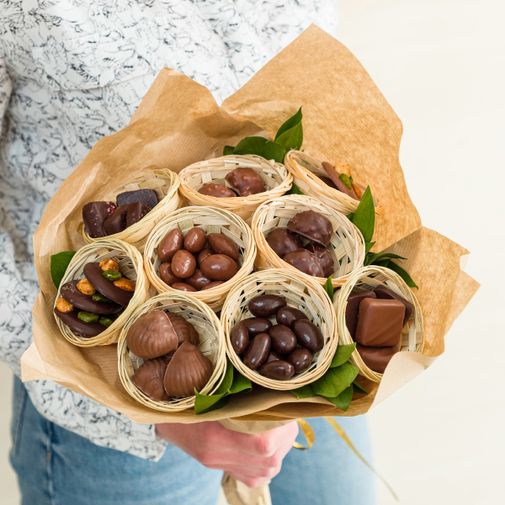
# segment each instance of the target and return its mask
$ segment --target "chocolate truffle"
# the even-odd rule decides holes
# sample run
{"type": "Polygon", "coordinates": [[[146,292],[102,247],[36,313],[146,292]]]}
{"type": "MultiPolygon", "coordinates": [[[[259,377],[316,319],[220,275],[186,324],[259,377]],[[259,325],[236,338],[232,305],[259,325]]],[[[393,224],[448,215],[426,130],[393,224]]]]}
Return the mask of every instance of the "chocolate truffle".
{"type": "Polygon", "coordinates": [[[333,231],[332,225],[328,218],[312,210],[308,210],[299,213],[293,216],[288,223],[287,227],[289,230],[317,243],[326,247],[330,244],[333,231]]]}

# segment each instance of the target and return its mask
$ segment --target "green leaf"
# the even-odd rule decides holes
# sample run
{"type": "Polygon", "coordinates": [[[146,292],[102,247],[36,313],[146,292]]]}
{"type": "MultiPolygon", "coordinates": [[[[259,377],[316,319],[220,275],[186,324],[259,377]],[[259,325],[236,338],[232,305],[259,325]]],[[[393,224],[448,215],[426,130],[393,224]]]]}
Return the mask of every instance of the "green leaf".
{"type": "Polygon", "coordinates": [[[348,189],[353,189],[353,183],[352,176],[347,175],[349,174],[341,173],[339,176],[340,179],[345,185],[348,189]]]}
{"type": "Polygon", "coordinates": [[[331,301],[333,301],[334,293],[334,288],[332,282],[332,276],[329,276],[323,286],[324,289],[328,295],[331,301]]]}
{"type": "Polygon", "coordinates": [[[252,385],[250,380],[239,373],[235,369],[234,376],[232,385],[229,389],[228,394],[235,394],[246,391],[250,391],[252,389],[252,385]]]}
{"type": "Polygon", "coordinates": [[[291,392],[296,398],[301,399],[316,396],[311,386],[312,385],[306,385],[299,388],[292,390],[291,391],[291,392]]]}
{"type": "Polygon", "coordinates": [[[336,368],[331,368],[319,379],[311,385],[314,392],[318,395],[328,398],[335,398],[351,384],[358,374],[358,368],[348,362],[336,368]]]}
{"type": "Polygon", "coordinates": [[[330,402],[338,408],[345,411],[347,410],[352,400],[353,396],[353,387],[352,385],[343,390],[337,397],[331,398],[327,398],[330,402]]]}
{"type": "Polygon", "coordinates": [[[228,361],[227,366],[223,380],[220,385],[217,389],[215,394],[227,394],[232,386],[234,377],[234,368],[228,361]]]}
{"type": "Polygon", "coordinates": [[[283,162],[286,151],[284,147],[273,142],[265,138],[257,136],[250,136],[252,137],[247,137],[241,140],[234,149],[233,154],[245,155],[246,154],[253,154],[261,156],[267,159],[273,159],[278,162],[283,162]]]}
{"type": "Polygon", "coordinates": [[[352,221],[361,232],[366,243],[371,243],[374,231],[375,221],[375,209],[372,195],[369,185],[364,192],[357,208],[352,217],[352,221]]]}
{"type": "Polygon", "coordinates": [[[330,368],[335,368],[340,366],[347,362],[351,356],[356,347],[356,343],[351,343],[353,344],[341,345],[339,344],[336,352],[333,358],[331,363],[330,368]]]}
{"type": "Polygon", "coordinates": [[[377,262],[384,262],[385,260],[396,259],[405,260],[406,258],[397,254],[389,252],[382,252],[378,253],[368,252],[366,256],[364,264],[366,265],[375,264],[380,264],[377,262]]]}
{"type": "Polygon", "coordinates": [[[56,288],[58,288],[64,276],[66,270],[71,260],[75,253],[75,251],[62,251],[62,252],[52,255],[50,259],[50,267],[51,277],[54,284],[56,288]]]}
{"type": "Polygon", "coordinates": [[[225,393],[220,394],[206,395],[201,394],[195,390],[195,402],[194,409],[196,414],[201,414],[215,409],[220,408],[226,404],[225,393]]]}
{"type": "Polygon", "coordinates": [[[408,286],[412,288],[418,288],[417,284],[415,282],[408,273],[408,272],[401,267],[397,264],[390,260],[389,259],[389,263],[387,265],[383,265],[399,274],[408,286]]]}
{"type": "Polygon", "coordinates": [[[234,154],[235,146],[225,145],[223,149],[223,155],[229,155],[234,154]]]}
{"type": "Polygon", "coordinates": [[[288,192],[288,194],[297,194],[302,195],[304,194],[300,188],[295,184],[293,183],[291,188],[288,192]]]}
{"type": "Polygon", "coordinates": [[[303,142],[302,112],[301,106],[298,111],[281,125],[274,139],[276,143],[282,146],[287,150],[300,148],[303,142]]]}

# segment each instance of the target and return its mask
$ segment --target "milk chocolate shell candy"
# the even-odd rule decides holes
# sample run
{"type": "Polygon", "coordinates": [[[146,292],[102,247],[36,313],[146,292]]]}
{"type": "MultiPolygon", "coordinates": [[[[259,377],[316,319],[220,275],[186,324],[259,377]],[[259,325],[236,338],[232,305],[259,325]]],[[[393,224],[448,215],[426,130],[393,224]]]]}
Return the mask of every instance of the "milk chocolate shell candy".
{"type": "Polygon", "coordinates": [[[182,317],[176,314],[167,314],[173,326],[178,338],[178,343],[179,345],[186,341],[187,341],[194,345],[199,345],[200,340],[199,335],[197,331],[192,324],[182,317]]]}
{"type": "Polygon", "coordinates": [[[331,238],[333,231],[331,222],[324,216],[312,210],[308,210],[299,213],[292,217],[286,226],[289,230],[326,247],[330,244],[331,238]]]}
{"type": "Polygon", "coordinates": [[[132,378],[132,382],[145,394],[154,400],[159,401],[166,400],[168,396],[164,388],[164,382],[163,382],[167,364],[166,360],[162,358],[158,358],[156,359],[146,360],[135,372],[132,378]]]}
{"type": "Polygon", "coordinates": [[[164,385],[166,393],[170,396],[175,397],[186,397],[194,395],[194,390],[200,391],[209,380],[212,374],[213,368],[211,361],[202,354],[197,347],[188,342],[183,342],[176,351],[167,366],[164,378],[164,385]]]}
{"type": "Polygon", "coordinates": [[[156,358],[166,354],[176,349],[179,340],[173,324],[167,314],[161,310],[154,310],[141,316],[130,328],[127,335],[127,343],[130,350],[138,356],[144,359],[156,358]]]}
{"type": "Polygon", "coordinates": [[[267,189],[264,181],[262,178],[254,169],[246,167],[240,167],[233,170],[226,175],[226,180],[235,191],[241,196],[247,196],[263,192],[267,189]]]}

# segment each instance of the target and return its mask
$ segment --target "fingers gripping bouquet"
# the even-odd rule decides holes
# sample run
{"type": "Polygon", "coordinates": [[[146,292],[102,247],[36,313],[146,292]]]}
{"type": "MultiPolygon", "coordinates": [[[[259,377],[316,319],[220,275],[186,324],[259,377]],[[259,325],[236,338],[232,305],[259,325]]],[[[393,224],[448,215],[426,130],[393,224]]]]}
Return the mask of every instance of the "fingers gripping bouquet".
{"type": "Polygon", "coordinates": [[[98,142],[50,201],[34,238],[35,261],[41,289],[33,310],[34,341],[22,359],[23,380],[53,379],[143,423],[220,421],[241,431],[262,431],[272,422],[309,417],[362,414],[428,366],[444,350],[444,335],[477,289],[477,283],[460,269],[460,260],[467,250],[423,226],[410,199],[398,159],[402,125],[358,61],[339,42],[312,26],[219,107],[208,90],[173,70],[162,70],[126,128],[98,142]]]}

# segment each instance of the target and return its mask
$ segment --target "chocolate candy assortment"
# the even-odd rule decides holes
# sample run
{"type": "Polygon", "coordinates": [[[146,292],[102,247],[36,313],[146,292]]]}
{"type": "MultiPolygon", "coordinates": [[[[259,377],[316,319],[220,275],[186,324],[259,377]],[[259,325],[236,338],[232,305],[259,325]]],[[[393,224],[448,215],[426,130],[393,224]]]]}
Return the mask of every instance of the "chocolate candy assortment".
{"type": "Polygon", "coordinates": [[[140,316],[129,329],[126,338],[127,344],[130,351],[143,360],[142,364],[136,369],[132,377],[132,381],[138,389],[153,400],[161,401],[192,396],[195,390],[201,390],[209,380],[214,368],[212,362],[199,350],[200,336],[194,326],[179,314],[175,314],[159,309],[155,309],[140,316]]]}
{"type": "Polygon", "coordinates": [[[237,197],[238,196],[244,197],[260,193],[266,191],[266,185],[260,174],[254,169],[247,167],[238,167],[228,173],[225,177],[225,182],[221,183],[204,183],[198,190],[199,193],[209,196],[221,198],[237,197]]]}
{"type": "Polygon", "coordinates": [[[96,336],[109,327],[128,304],[133,296],[135,289],[135,282],[122,274],[118,262],[112,258],[98,262],[87,262],[83,268],[84,278],[68,282],[62,285],[54,309],[55,314],[67,325],[74,334],[83,337],[92,337],[96,336]]]}
{"type": "Polygon", "coordinates": [[[307,210],[295,214],[289,221],[286,227],[275,228],[267,235],[266,239],[268,244],[276,254],[286,262],[306,274],[317,277],[329,277],[335,270],[334,258],[330,246],[333,230],[331,222],[323,215],[312,210],[307,210]]]}
{"type": "Polygon", "coordinates": [[[82,210],[82,214],[85,230],[88,235],[93,238],[97,238],[119,233],[139,221],[158,204],[159,200],[158,194],[153,189],[141,189],[139,190],[129,191],[118,194],[115,203],[106,201],[100,201],[90,202],[85,205],[82,210]]]}
{"type": "Polygon", "coordinates": [[[163,282],[175,289],[192,292],[209,289],[220,285],[232,278],[238,271],[240,267],[239,263],[241,254],[239,246],[224,233],[206,233],[202,227],[193,227],[184,234],[179,228],[174,228],[167,233],[157,247],[157,252],[160,263],[158,273],[163,282]]]}
{"type": "Polygon", "coordinates": [[[310,321],[304,313],[295,307],[288,306],[285,297],[273,294],[263,294],[250,299],[247,306],[253,317],[242,319],[231,330],[230,337],[233,350],[239,355],[246,366],[264,376],[276,380],[288,380],[308,369],[312,363],[315,354],[323,348],[324,341],[320,329],[310,321]]]}
{"type": "Polygon", "coordinates": [[[372,290],[364,290],[354,289],[348,298],[345,315],[346,325],[352,338],[357,344],[357,349],[365,364],[372,370],[379,373],[383,373],[392,356],[401,349],[401,334],[404,327],[413,315],[414,308],[411,303],[385,286],[379,286],[372,290]]]}

